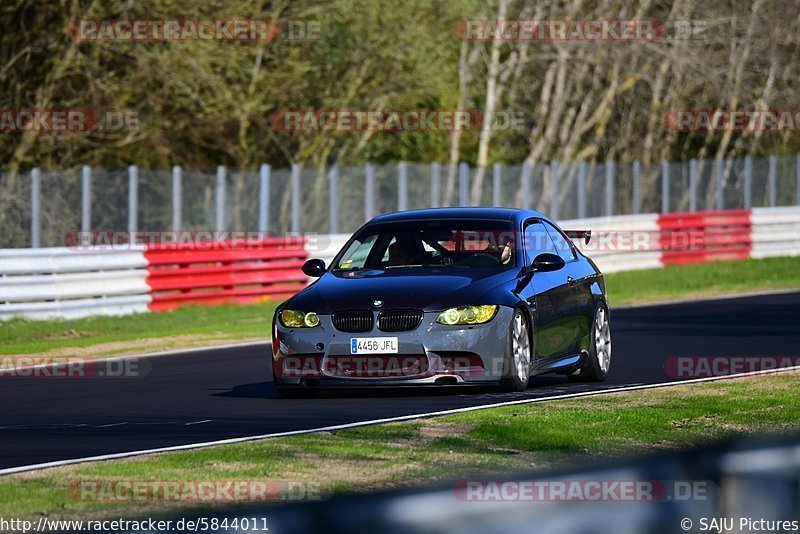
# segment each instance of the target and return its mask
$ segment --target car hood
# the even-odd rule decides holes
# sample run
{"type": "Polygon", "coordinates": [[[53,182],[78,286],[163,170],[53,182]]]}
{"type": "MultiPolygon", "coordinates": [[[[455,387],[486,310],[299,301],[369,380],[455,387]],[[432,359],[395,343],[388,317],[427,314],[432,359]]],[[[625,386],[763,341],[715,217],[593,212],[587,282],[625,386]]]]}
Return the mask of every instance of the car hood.
{"type": "Polygon", "coordinates": [[[287,307],[303,310],[309,310],[324,314],[341,309],[374,308],[373,301],[383,300],[382,308],[418,308],[428,311],[440,311],[453,306],[473,304],[475,300],[496,286],[515,278],[514,269],[499,272],[485,269],[444,270],[433,268],[414,268],[410,269],[367,270],[350,272],[326,273],[316,282],[299,293],[287,302],[287,307]]]}

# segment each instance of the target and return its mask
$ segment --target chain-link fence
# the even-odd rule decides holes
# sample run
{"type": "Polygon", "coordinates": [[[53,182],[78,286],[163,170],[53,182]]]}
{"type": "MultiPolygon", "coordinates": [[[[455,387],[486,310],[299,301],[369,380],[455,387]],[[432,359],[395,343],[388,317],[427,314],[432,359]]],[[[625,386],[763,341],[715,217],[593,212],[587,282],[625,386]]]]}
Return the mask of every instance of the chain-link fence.
{"type": "Polygon", "coordinates": [[[256,170],[231,170],[221,167],[214,173],[184,171],[178,167],[168,170],[79,168],[57,171],[32,170],[25,173],[0,173],[0,248],[60,246],[76,231],[240,230],[282,235],[290,232],[349,233],[375,215],[398,210],[444,206],[473,205],[530,208],[563,219],[643,213],[692,211],[800,204],[800,155],[716,160],[697,160],[648,164],[612,162],[544,163],[494,166],[481,170],[462,165],[408,163],[318,168],[271,169],[267,164],[256,170]]]}

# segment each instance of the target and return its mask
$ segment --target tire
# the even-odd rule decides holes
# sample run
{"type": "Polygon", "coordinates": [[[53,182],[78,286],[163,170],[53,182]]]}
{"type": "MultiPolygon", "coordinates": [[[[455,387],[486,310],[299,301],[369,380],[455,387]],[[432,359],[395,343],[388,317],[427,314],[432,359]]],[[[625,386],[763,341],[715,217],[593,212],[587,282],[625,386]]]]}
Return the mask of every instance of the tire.
{"type": "Polygon", "coordinates": [[[524,391],[528,388],[531,359],[531,338],[527,318],[522,310],[515,309],[509,328],[508,340],[505,348],[503,364],[503,373],[500,385],[503,391],[524,391]]]}
{"type": "Polygon", "coordinates": [[[596,309],[591,331],[591,344],[589,352],[589,361],[586,367],[581,368],[579,374],[569,376],[570,380],[581,382],[601,382],[605,380],[610,369],[611,361],[611,336],[609,315],[608,310],[604,303],[600,302],[596,309]]]}

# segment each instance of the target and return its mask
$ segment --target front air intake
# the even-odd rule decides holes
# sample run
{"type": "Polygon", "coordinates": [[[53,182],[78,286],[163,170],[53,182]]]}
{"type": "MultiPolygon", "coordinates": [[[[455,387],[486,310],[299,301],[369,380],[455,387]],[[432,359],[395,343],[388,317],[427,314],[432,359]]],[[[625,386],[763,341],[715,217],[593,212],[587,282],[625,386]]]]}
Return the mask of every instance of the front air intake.
{"type": "Polygon", "coordinates": [[[413,330],[419,325],[423,317],[423,310],[407,309],[397,310],[385,310],[380,312],[378,319],[378,327],[381,331],[388,332],[397,332],[413,330]]]}
{"type": "Polygon", "coordinates": [[[351,333],[359,333],[368,332],[373,329],[373,312],[369,310],[345,310],[332,313],[332,321],[335,328],[340,331],[351,333]]]}

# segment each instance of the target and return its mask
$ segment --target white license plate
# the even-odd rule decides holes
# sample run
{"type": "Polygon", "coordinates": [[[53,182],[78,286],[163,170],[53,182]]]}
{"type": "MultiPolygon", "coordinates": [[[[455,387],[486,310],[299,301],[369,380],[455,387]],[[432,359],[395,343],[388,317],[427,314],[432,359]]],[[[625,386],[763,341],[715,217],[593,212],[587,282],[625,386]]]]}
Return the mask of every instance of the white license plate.
{"type": "Polygon", "coordinates": [[[394,354],[398,353],[398,337],[374,337],[372,338],[351,338],[351,354],[394,354]]]}

